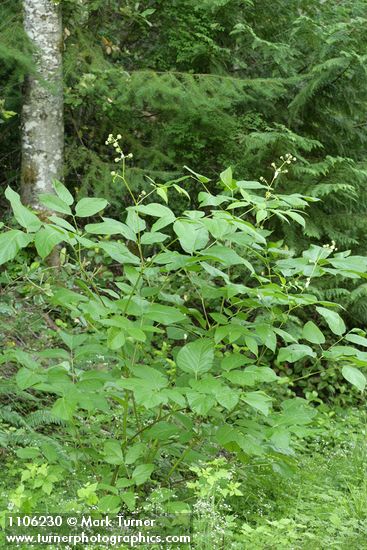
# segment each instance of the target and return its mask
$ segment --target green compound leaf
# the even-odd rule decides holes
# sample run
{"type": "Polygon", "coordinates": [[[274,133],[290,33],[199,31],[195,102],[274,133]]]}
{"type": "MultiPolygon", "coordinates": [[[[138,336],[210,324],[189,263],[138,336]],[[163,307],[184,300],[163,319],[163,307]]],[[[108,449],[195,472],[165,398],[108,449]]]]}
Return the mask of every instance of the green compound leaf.
{"type": "Polygon", "coordinates": [[[179,368],[184,371],[193,374],[197,377],[201,374],[207,372],[212,368],[214,359],[214,346],[211,340],[205,339],[200,339],[188,344],[181,349],[177,355],[176,361],[179,368]]]}
{"type": "Polygon", "coordinates": [[[332,332],[337,335],[340,336],[345,333],[346,329],[345,323],[339,314],[326,308],[322,307],[316,307],[316,310],[324,319],[332,332]]]}
{"type": "Polygon", "coordinates": [[[11,204],[14,216],[18,223],[23,227],[29,232],[35,232],[40,228],[42,224],[38,217],[29,209],[21,203],[19,194],[14,191],[8,186],[4,194],[11,204]]]}
{"type": "Polygon", "coordinates": [[[345,379],[362,392],[364,391],[366,384],[366,378],[364,374],[358,369],[352,366],[345,365],[342,369],[342,374],[345,379]]]}
{"type": "Polygon", "coordinates": [[[77,217],[89,217],[94,215],[104,209],[108,205],[108,201],[104,199],[98,198],[83,198],[76,204],[75,211],[77,217]]]}

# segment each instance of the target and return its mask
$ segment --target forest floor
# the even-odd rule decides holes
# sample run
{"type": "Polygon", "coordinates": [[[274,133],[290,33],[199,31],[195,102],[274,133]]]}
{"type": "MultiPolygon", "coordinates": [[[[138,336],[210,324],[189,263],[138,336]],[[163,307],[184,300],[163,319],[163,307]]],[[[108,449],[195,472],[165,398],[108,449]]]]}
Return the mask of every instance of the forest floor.
{"type": "MultiPolygon", "coordinates": [[[[203,533],[197,532],[194,538],[201,540],[198,547],[195,543],[193,548],[213,550],[230,548],[234,550],[318,550],[332,548],[354,550],[367,549],[367,417],[365,413],[354,409],[337,412],[326,409],[319,414],[318,429],[319,435],[310,437],[306,451],[304,446],[295,471],[285,477],[267,469],[252,477],[248,485],[248,493],[238,500],[238,508],[233,505],[231,515],[221,518],[225,527],[222,539],[215,542],[201,539],[203,533]]],[[[6,507],[7,496],[14,486],[16,465],[13,470],[0,470],[1,504],[6,507]]],[[[67,507],[68,494],[66,489],[58,498],[64,498],[67,507]]],[[[202,525],[203,530],[207,531],[208,525],[202,525]]],[[[63,504],[59,501],[57,506],[62,508],[63,504]]],[[[80,548],[98,548],[86,546],[80,548]]],[[[143,545],[139,548],[149,548],[143,545]]]]}
{"type": "Polygon", "coordinates": [[[303,450],[296,473],[290,478],[275,481],[271,476],[264,476],[261,487],[257,486],[257,495],[260,503],[258,510],[254,509],[250,519],[242,528],[242,547],[251,550],[313,550],[334,548],[355,550],[367,548],[367,447],[366,416],[364,411],[350,410],[346,413],[341,411],[335,414],[331,412],[320,415],[319,421],[320,433],[319,437],[311,439],[307,448],[303,450]]]}

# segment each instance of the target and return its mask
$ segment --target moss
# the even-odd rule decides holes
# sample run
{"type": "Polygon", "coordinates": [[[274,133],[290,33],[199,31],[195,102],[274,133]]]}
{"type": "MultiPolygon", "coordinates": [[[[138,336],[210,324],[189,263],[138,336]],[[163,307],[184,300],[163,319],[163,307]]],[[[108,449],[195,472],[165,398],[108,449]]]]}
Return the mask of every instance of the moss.
{"type": "Polygon", "coordinates": [[[25,203],[30,204],[33,202],[35,185],[37,181],[38,172],[35,164],[30,160],[22,163],[21,176],[21,189],[22,199],[25,203]]]}

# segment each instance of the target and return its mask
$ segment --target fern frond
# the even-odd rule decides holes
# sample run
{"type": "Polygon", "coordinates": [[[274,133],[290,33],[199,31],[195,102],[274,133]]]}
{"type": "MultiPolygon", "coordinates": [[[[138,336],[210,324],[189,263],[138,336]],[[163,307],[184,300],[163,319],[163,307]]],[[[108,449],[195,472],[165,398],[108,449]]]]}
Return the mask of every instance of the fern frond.
{"type": "Polygon", "coordinates": [[[0,420],[4,422],[13,426],[20,427],[27,427],[27,423],[22,416],[22,415],[8,407],[0,407],[0,420]]]}
{"type": "Polygon", "coordinates": [[[53,424],[59,425],[63,425],[65,423],[61,419],[56,417],[48,410],[43,410],[41,409],[29,414],[25,419],[26,425],[30,427],[35,429],[41,426],[53,424]]]}

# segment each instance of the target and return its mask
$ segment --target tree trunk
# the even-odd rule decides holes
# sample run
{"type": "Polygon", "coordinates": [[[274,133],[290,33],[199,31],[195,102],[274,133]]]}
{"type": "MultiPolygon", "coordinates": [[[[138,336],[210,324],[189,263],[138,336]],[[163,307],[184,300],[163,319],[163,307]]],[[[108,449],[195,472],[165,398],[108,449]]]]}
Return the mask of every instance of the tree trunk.
{"type": "Polygon", "coordinates": [[[63,90],[62,67],[62,32],[61,9],[54,0],[23,0],[24,18],[24,28],[34,47],[34,54],[36,69],[35,73],[27,77],[22,117],[22,151],[21,192],[24,203],[36,208],[40,208],[37,197],[39,193],[53,193],[52,179],[62,179],[64,134],[63,121],[63,90]]]}

